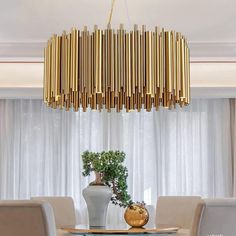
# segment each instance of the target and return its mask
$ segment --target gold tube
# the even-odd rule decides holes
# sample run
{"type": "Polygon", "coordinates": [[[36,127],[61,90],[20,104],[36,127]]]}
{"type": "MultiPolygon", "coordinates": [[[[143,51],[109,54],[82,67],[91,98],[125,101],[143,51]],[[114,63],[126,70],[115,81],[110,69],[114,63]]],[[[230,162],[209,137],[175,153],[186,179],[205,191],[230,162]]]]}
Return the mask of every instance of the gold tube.
{"type": "Polygon", "coordinates": [[[56,37],[58,36],[54,35],[52,39],[52,88],[51,86],[52,91],[51,94],[53,101],[55,101],[56,91],[56,37]]]}
{"type": "Polygon", "coordinates": [[[85,39],[85,61],[86,59],[85,68],[85,76],[86,86],[87,100],[87,104],[90,97],[90,82],[91,80],[89,72],[89,54],[90,56],[89,51],[89,40],[87,27],[85,27],[85,37],[84,35],[85,39]]]}
{"type": "Polygon", "coordinates": [[[107,33],[107,47],[106,45],[107,49],[107,82],[106,91],[108,91],[108,90],[111,86],[111,60],[112,60],[111,57],[111,49],[112,45],[110,44],[112,44],[111,39],[112,31],[110,27],[111,26],[108,26],[107,33]]]}
{"type": "Polygon", "coordinates": [[[81,85],[82,85],[81,91],[83,95],[83,103],[84,101],[83,106],[85,103],[85,99],[84,95],[87,82],[86,76],[85,73],[86,62],[85,53],[86,49],[85,40],[85,28],[82,32],[81,37],[81,44],[80,42],[81,48],[81,61],[82,59],[81,65],[81,69],[80,67],[81,71],[82,81],[81,85]]]}
{"type": "Polygon", "coordinates": [[[156,87],[155,72],[155,47],[154,43],[155,45],[154,39],[155,33],[153,32],[151,32],[151,53],[150,57],[151,63],[151,69],[150,67],[151,71],[151,108],[154,101],[156,91],[156,87]]]}
{"type": "Polygon", "coordinates": [[[51,79],[50,94],[50,101],[52,102],[54,91],[54,36],[52,36],[50,44],[50,57],[51,61],[50,65],[51,63],[50,75],[51,79]]]}
{"type": "Polygon", "coordinates": [[[114,73],[114,32],[112,29],[110,32],[110,91],[113,92],[115,91],[114,73]]]}
{"type": "MultiPolygon", "coordinates": [[[[74,63],[74,71],[75,75],[73,76],[75,76],[74,81],[74,88],[76,92],[78,92],[79,82],[78,84],[79,76],[78,66],[79,62],[79,38],[80,32],[77,30],[75,30],[74,35],[75,39],[74,40],[75,47],[74,45],[75,50],[74,61],[75,65],[74,63]]],[[[77,95],[74,97],[77,98],[77,95]]]]}
{"type": "Polygon", "coordinates": [[[165,47],[164,49],[165,36],[164,29],[161,29],[161,30],[159,38],[159,46],[160,44],[159,51],[160,49],[159,57],[160,55],[159,62],[160,63],[159,66],[160,69],[159,72],[160,83],[159,81],[160,87],[160,95],[159,93],[161,100],[163,97],[165,83],[165,79],[164,76],[165,78],[164,67],[164,62],[165,56],[164,58],[164,53],[165,47]]]}
{"type": "Polygon", "coordinates": [[[70,72],[71,56],[71,50],[70,39],[70,35],[71,34],[67,35],[66,40],[66,77],[65,90],[65,94],[68,95],[69,95],[70,91],[70,76],[71,78],[70,72]]]}
{"type": "Polygon", "coordinates": [[[117,36],[119,35],[115,34],[114,37],[114,93],[115,91],[114,96],[117,97],[118,95],[118,90],[119,92],[118,85],[118,46],[117,41],[118,37],[117,36]]]}
{"type": "Polygon", "coordinates": [[[181,67],[180,50],[180,42],[181,36],[178,32],[176,36],[177,37],[176,40],[176,85],[175,98],[177,102],[180,100],[180,88],[181,72],[181,67]]]}
{"type": "Polygon", "coordinates": [[[136,62],[135,58],[136,60],[135,53],[136,55],[135,46],[135,30],[130,33],[131,35],[131,90],[132,94],[135,94],[135,88],[137,84],[136,73],[136,62]]]}
{"type": "Polygon", "coordinates": [[[88,93],[88,96],[91,100],[92,94],[92,67],[91,60],[92,62],[91,58],[92,54],[91,42],[91,38],[89,34],[89,33],[88,31],[86,35],[87,47],[87,74],[88,78],[87,76],[88,85],[87,89],[88,93]]]}
{"type": "Polygon", "coordinates": [[[184,101],[184,98],[186,98],[186,87],[185,82],[186,84],[185,77],[185,72],[186,74],[185,69],[185,42],[183,37],[181,37],[180,44],[180,59],[181,65],[180,69],[181,73],[180,82],[180,97],[181,101],[184,101]]]}
{"type": "Polygon", "coordinates": [[[81,34],[81,38],[82,42],[81,44],[82,48],[81,47],[82,51],[82,66],[81,68],[82,72],[81,74],[82,78],[81,78],[83,82],[82,83],[82,93],[86,92],[87,83],[86,78],[86,44],[85,35],[86,27],[85,27],[81,34]]]}
{"type": "Polygon", "coordinates": [[[49,80],[47,84],[48,88],[47,89],[47,98],[49,103],[51,103],[51,92],[52,88],[51,90],[52,84],[52,44],[50,40],[48,43],[48,76],[49,80]]]}
{"type": "MultiPolygon", "coordinates": [[[[93,67],[92,74],[93,79],[92,82],[92,92],[95,96],[94,97],[94,102],[97,102],[96,95],[96,73],[97,75],[96,68],[96,35],[94,31],[92,34],[92,43],[91,41],[92,47],[92,69],[93,67]]],[[[95,25],[95,29],[97,29],[96,27],[95,25]]]]}
{"type": "Polygon", "coordinates": [[[60,36],[58,36],[54,39],[56,40],[55,43],[55,101],[59,101],[59,98],[61,94],[60,89],[61,91],[60,76],[60,47],[61,43],[60,45],[60,38],[61,40],[60,36]]]}
{"type": "Polygon", "coordinates": [[[98,81],[97,88],[98,88],[97,93],[102,93],[102,31],[100,30],[98,30],[98,78],[97,83],[98,81]]]}
{"type": "Polygon", "coordinates": [[[132,75],[134,82],[135,80],[134,87],[134,93],[135,95],[135,90],[138,86],[138,44],[137,40],[138,34],[137,35],[138,31],[138,26],[136,25],[134,25],[133,37],[132,42],[132,53],[133,69],[132,75]]]}
{"type": "Polygon", "coordinates": [[[160,88],[160,61],[159,63],[160,59],[160,41],[159,43],[160,39],[159,34],[160,34],[160,30],[157,26],[155,29],[155,40],[156,38],[155,43],[155,59],[156,75],[156,84],[157,88],[160,88]]]}
{"type": "MultiPolygon", "coordinates": [[[[106,68],[107,64],[106,59],[106,36],[104,32],[102,32],[102,97],[106,96],[104,95],[104,91],[106,91],[106,76],[107,76],[106,72],[107,72],[106,68]]],[[[100,101],[100,99],[97,100],[100,101]]]]}
{"type": "Polygon", "coordinates": [[[83,92],[84,85],[83,70],[83,42],[82,33],[81,33],[78,38],[78,44],[79,48],[78,53],[78,61],[79,59],[78,65],[79,69],[78,70],[78,79],[79,77],[78,84],[78,92],[79,90],[78,99],[80,100],[80,104],[82,105],[81,100],[83,92]]]}
{"type": "Polygon", "coordinates": [[[187,62],[187,53],[186,40],[184,43],[184,64],[185,76],[184,81],[185,79],[185,89],[186,93],[185,93],[186,95],[184,99],[183,100],[185,105],[187,104],[188,90],[188,81],[187,76],[188,78],[187,62]]]}
{"type": "Polygon", "coordinates": [[[78,110],[79,105],[78,102],[78,91],[75,91],[74,94],[74,111],[77,112],[78,110]]]}
{"type": "Polygon", "coordinates": [[[94,81],[95,81],[94,77],[95,79],[95,69],[94,71],[95,66],[94,61],[95,61],[94,57],[95,59],[94,50],[94,34],[93,32],[90,36],[91,40],[91,70],[90,68],[91,72],[91,90],[92,96],[94,96],[93,102],[94,101],[96,101],[96,94],[94,90],[95,85],[94,81]]]}
{"type": "Polygon", "coordinates": [[[136,47],[137,45],[136,54],[136,61],[137,59],[136,63],[137,63],[136,67],[136,71],[137,75],[136,74],[137,81],[138,93],[141,93],[141,56],[140,51],[141,53],[140,42],[140,32],[137,27],[135,32],[136,34],[136,47]]]}
{"type": "MultiPolygon", "coordinates": [[[[73,57],[74,53],[74,49],[73,51],[74,47],[72,31],[70,34],[70,65],[69,63],[70,69],[70,78],[69,76],[70,80],[70,91],[73,91],[73,76],[74,78],[73,68],[74,60],[73,62],[74,55],[73,57]]],[[[71,99],[71,96],[70,97],[71,99]]],[[[71,100],[72,102],[72,99],[71,100]]]]}
{"type": "Polygon", "coordinates": [[[131,34],[127,33],[125,35],[125,40],[126,56],[126,66],[125,70],[126,74],[125,78],[126,82],[125,84],[126,84],[125,88],[126,96],[131,97],[131,56],[130,39],[130,35],[131,34]]]}
{"type": "Polygon", "coordinates": [[[108,56],[108,29],[106,29],[104,33],[104,52],[105,64],[104,69],[105,67],[104,80],[105,78],[104,84],[103,97],[105,97],[105,93],[108,89],[108,76],[109,78],[108,71],[109,64],[108,59],[109,61],[108,56]]]}
{"type": "Polygon", "coordinates": [[[187,60],[186,64],[188,65],[186,65],[187,69],[187,79],[188,83],[187,90],[188,91],[187,98],[187,104],[191,103],[190,102],[190,50],[187,45],[187,60]]]}
{"type": "Polygon", "coordinates": [[[149,31],[148,31],[145,33],[146,37],[146,43],[145,41],[146,49],[145,48],[146,52],[145,58],[146,60],[146,94],[150,94],[149,95],[153,94],[152,81],[152,33],[149,31]]]}
{"type": "Polygon", "coordinates": [[[168,102],[168,97],[167,90],[165,87],[163,95],[163,100],[162,104],[164,108],[168,108],[169,107],[168,102]]]}
{"type": "Polygon", "coordinates": [[[125,72],[126,64],[125,59],[126,55],[125,53],[126,49],[125,38],[125,32],[123,28],[123,25],[120,25],[121,39],[120,44],[121,42],[121,50],[120,54],[121,60],[121,78],[120,85],[121,83],[121,88],[123,88],[124,93],[125,91],[125,72]]]}
{"type": "MultiPolygon", "coordinates": [[[[176,45],[175,41],[176,43],[176,38],[175,33],[173,30],[171,33],[171,45],[172,51],[171,51],[172,67],[172,82],[173,90],[175,93],[176,87],[176,45]]],[[[173,96],[175,95],[174,93],[173,96]]]]}
{"type": "Polygon", "coordinates": [[[60,67],[61,73],[61,91],[62,95],[65,95],[66,79],[66,42],[67,44],[66,39],[66,32],[64,31],[62,35],[61,42],[61,69],[60,67]]]}
{"type": "Polygon", "coordinates": [[[144,91],[144,87],[146,87],[145,81],[145,77],[146,73],[145,66],[146,62],[145,57],[145,34],[146,28],[143,24],[142,29],[141,40],[140,44],[141,48],[140,47],[141,52],[140,56],[141,60],[140,63],[141,61],[140,70],[140,81],[141,93],[141,97],[145,97],[144,91]]]}
{"type": "Polygon", "coordinates": [[[71,79],[72,91],[75,91],[75,28],[73,28],[71,32],[71,79]]]}
{"type": "Polygon", "coordinates": [[[190,101],[190,88],[189,73],[190,72],[189,69],[189,49],[185,41],[185,64],[186,78],[185,76],[186,84],[186,92],[185,105],[188,105],[190,101]]]}
{"type": "Polygon", "coordinates": [[[118,92],[119,93],[121,89],[121,31],[122,30],[118,29],[117,34],[117,82],[116,80],[117,84],[117,97],[119,97],[119,96],[118,92]]]}
{"type": "Polygon", "coordinates": [[[167,93],[172,93],[172,62],[171,55],[172,51],[171,44],[171,32],[165,32],[165,86],[167,93]]]}
{"type": "MultiPolygon", "coordinates": [[[[156,26],[155,31],[153,34],[153,48],[152,65],[153,81],[153,89],[154,95],[155,93],[156,95],[157,87],[157,81],[158,83],[157,78],[157,28],[156,26]]],[[[155,99],[155,95],[154,96],[155,99]]],[[[155,105],[155,102],[154,103],[155,105]]]]}
{"type": "Polygon", "coordinates": [[[48,42],[47,50],[48,56],[48,71],[47,69],[48,74],[47,76],[49,79],[47,83],[47,97],[48,105],[50,104],[51,100],[51,94],[52,78],[51,72],[52,70],[52,49],[51,42],[52,41],[48,42]]]}
{"type": "Polygon", "coordinates": [[[102,93],[102,77],[101,72],[102,74],[102,36],[101,31],[100,29],[96,29],[95,32],[95,73],[96,89],[95,88],[96,93],[102,93]]]}

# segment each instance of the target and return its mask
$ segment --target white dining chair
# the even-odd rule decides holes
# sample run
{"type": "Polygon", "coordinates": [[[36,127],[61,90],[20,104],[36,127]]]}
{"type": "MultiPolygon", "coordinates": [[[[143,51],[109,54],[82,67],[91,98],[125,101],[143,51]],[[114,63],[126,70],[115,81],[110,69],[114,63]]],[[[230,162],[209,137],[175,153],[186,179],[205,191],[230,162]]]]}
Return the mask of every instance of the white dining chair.
{"type": "Polygon", "coordinates": [[[38,201],[38,200],[47,202],[52,206],[54,214],[56,224],[56,228],[60,229],[61,227],[66,226],[71,226],[76,225],[76,215],[75,211],[74,202],[72,198],[70,197],[58,197],[52,196],[54,197],[31,197],[31,200],[34,200],[38,201]]]}
{"type": "Polygon", "coordinates": [[[202,209],[204,205],[203,201],[202,201],[201,197],[195,196],[163,196],[158,198],[156,209],[156,225],[162,225],[177,226],[181,228],[176,235],[179,236],[197,236],[198,225],[200,220],[202,209]]]}
{"type": "Polygon", "coordinates": [[[0,235],[3,236],[56,236],[56,230],[54,217],[52,208],[49,203],[44,202],[40,202],[27,200],[23,201],[0,201],[0,235]]]}
{"type": "Polygon", "coordinates": [[[236,199],[234,198],[225,198],[221,199],[205,199],[204,198],[205,206],[202,212],[202,215],[199,226],[199,232],[198,236],[216,236],[214,235],[221,236],[235,236],[236,234],[236,199]]]}

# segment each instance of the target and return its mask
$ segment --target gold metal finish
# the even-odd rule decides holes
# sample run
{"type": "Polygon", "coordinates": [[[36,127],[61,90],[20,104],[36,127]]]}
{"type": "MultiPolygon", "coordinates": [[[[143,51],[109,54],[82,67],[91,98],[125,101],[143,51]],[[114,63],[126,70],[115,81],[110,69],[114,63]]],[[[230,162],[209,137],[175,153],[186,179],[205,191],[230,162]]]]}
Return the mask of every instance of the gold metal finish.
{"type": "Polygon", "coordinates": [[[141,227],[148,223],[149,218],[149,214],[147,210],[144,206],[137,204],[132,204],[132,205],[127,207],[125,212],[124,215],[124,216],[126,223],[133,227],[141,227]]]}
{"type": "Polygon", "coordinates": [[[161,106],[171,109],[178,103],[181,107],[190,103],[190,82],[189,49],[185,38],[179,33],[172,31],[164,31],[164,29],[156,27],[154,32],[146,30],[144,25],[140,31],[135,24],[133,31],[125,31],[122,24],[117,31],[112,30],[109,23],[107,30],[101,30],[96,25],[92,33],[88,31],[87,26],[81,32],[74,28],[68,35],[65,31],[61,36],[53,35],[44,51],[44,91],[43,95],[45,104],[53,108],[60,108],[64,107],[68,111],[72,106],[76,112],[81,106],[84,112],[88,108],[101,110],[104,106],[109,112],[113,107],[118,111],[124,108],[127,111],[136,110],[140,111],[143,107],[150,112],[153,106],[157,109],[161,106]]]}

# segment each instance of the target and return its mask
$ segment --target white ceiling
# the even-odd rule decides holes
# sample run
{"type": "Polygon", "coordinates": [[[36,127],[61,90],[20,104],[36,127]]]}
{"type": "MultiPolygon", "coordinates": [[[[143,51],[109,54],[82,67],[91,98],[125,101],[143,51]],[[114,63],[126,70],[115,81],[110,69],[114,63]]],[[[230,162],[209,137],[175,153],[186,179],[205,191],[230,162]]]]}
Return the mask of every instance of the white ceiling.
{"type": "MultiPolygon", "coordinates": [[[[113,25],[116,26],[121,22],[129,26],[136,23],[140,25],[145,24],[151,27],[157,25],[183,32],[187,36],[190,41],[199,42],[236,42],[236,0],[116,0],[113,21],[113,25]]],[[[0,42],[19,42],[46,41],[49,36],[53,33],[60,33],[65,29],[69,30],[72,26],[81,27],[85,25],[91,26],[97,24],[103,27],[106,26],[111,0],[7,0],[9,1],[1,0],[0,15],[0,42]]]]}
{"type": "MultiPolygon", "coordinates": [[[[192,56],[201,57],[213,56],[218,57],[236,57],[236,0],[116,0],[112,22],[112,26],[116,27],[123,22],[128,29],[134,24],[146,24],[150,29],[156,25],[182,32],[188,39],[193,50],[192,56]]],[[[101,27],[106,27],[111,4],[111,0],[7,0],[0,0],[0,57],[8,57],[21,56],[25,53],[29,57],[42,56],[41,52],[45,42],[54,33],[61,34],[64,29],[69,30],[74,26],[80,28],[87,24],[91,29],[94,24],[98,24],[101,27]],[[18,50],[23,50],[18,55],[18,50]]]]}

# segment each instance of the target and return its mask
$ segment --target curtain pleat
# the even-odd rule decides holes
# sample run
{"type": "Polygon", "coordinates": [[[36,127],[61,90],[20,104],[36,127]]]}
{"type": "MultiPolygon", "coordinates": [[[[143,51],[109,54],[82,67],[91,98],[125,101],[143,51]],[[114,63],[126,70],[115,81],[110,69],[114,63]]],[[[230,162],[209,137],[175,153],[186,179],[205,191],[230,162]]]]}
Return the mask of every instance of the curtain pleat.
{"type": "Polygon", "coordinates": [[[236,197],[236,99],[232,99],[234,98],[230,99],[230,121],[231,137],[231,141],[232,145],[231,146],[232,160],[232,164],[233,182],[233,196],[236,197]]]}

